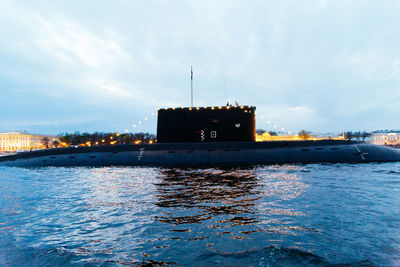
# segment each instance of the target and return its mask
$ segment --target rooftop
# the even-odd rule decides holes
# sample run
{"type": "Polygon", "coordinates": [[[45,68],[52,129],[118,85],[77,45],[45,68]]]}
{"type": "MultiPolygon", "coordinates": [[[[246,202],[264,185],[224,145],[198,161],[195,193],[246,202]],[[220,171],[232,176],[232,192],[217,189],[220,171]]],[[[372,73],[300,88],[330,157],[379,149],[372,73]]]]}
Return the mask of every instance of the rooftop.
{"type": "Polygon", "coordinates": [[[21,135],[38,136],[42,136],[53,137],[57,137],[53,135],[39,134],[35,134],[24,132],[15,131],[13,132],[0,132],[0,135],[21,135]]]}

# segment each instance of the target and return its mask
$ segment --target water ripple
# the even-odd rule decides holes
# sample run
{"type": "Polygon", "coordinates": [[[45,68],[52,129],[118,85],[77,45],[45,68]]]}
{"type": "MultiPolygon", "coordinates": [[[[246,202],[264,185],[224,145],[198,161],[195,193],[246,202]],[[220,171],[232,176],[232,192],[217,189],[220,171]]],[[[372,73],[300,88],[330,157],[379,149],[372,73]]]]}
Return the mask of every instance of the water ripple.
{"type": "Polygon", "coordinates": [[[53,168],[27,169],[0,167],[0,265],[122,265],[155,266],[163,265],[202,266],[208,265],[239,266],[303,266],[307,265],[322,266],[347,265],[351,266],[400,265],[400,241],[400,164],[396,163],[381,164],[326,164],[258,166],[250,168],[203,169],[133,168],[53,168]]]}

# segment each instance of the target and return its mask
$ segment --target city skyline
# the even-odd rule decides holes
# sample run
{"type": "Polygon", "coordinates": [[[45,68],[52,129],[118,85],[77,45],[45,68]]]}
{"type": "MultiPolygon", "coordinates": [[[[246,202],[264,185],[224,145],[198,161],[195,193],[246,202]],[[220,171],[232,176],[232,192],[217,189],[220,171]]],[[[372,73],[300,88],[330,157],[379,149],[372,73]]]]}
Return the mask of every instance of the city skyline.
{"type": "Polygon", "coordinates": [[[137,131],[155,133],[157,108],[190,106],[190,65],[194,73],[194,106],[224,106],[227,102],[257,106],[257,128],[272,130],[284,129],[295,132],[305,129],[315,132],[341,132],[345,130],[371,130],[399,128],[396,124],[400,108],[400,92],[397,88],[400,80],[400,22],[397,13],[400,2],[394,1],[383,4],[375,1],[310,1],[306,3],[283,2],[205,1],[199,3],[179,1],[151,1],[141,2],[115,1],[111,4],[88,1],[78,4],[65,1],[1,1],[0,7],[3,11],[0,17],[0,80],[1,86],[0,131],[25,131],[36,133],[57,134],[63,132],[112,132],[137,131]]]}

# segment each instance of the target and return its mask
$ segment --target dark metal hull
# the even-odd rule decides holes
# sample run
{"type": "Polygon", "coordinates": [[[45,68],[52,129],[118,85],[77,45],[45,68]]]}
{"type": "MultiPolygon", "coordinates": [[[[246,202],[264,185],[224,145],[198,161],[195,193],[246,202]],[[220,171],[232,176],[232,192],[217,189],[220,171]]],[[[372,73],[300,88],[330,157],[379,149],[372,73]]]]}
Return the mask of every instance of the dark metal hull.
{"type": "Polygon", "coordinates": [[[362,142],[356,142],[332,140],[322,141],[264,142],[226,142],[204,143],[182,143],[104,146],[54,149],[20,153],[10,156],[0,157],[0,166],[34,167],[43,166],[171,166],[228,165],[233,166],[237,165],[260,164],[315,163],[323,162],[330,163],[353,163],[376,162],[389,162],[400,161],[400,150],[387,147],[374,145],[362,142]]]}

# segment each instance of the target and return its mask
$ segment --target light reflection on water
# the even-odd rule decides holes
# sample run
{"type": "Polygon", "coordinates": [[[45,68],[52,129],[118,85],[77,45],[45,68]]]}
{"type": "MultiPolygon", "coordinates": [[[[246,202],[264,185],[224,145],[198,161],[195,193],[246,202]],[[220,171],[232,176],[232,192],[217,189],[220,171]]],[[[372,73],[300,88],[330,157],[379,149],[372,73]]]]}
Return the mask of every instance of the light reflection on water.
{"type": "Polygon", "coordinates": [[[392,207],[400,207],[400,164],[326,165],[300,165],[263,166],[246,169],[176,169],[154,168],[50,168],[33,169],[0,168],[0,213],[0,264],[22,265],[104,263],[131,264],[226,265],[307,265],[312,263],[323,266],[330,263],[395,264],[398,260],[400,233],[400,210],[392,207]]]}

